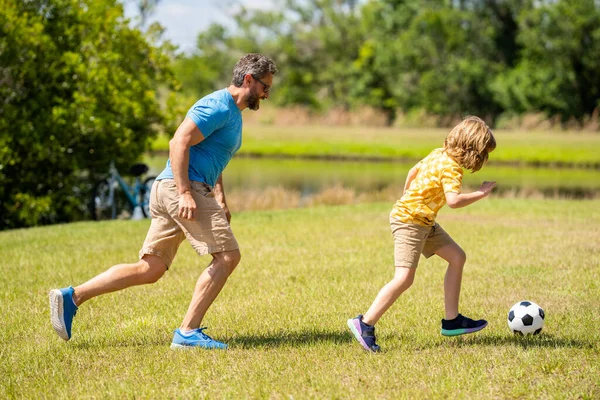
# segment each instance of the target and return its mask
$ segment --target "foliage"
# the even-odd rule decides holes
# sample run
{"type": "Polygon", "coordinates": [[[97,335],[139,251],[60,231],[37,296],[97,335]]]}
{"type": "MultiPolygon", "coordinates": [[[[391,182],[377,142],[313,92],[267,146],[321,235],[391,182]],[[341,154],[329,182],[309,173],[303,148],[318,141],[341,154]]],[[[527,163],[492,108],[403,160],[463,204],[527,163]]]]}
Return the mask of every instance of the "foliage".
{"type": "MultiPolygon", "coordinates": [[[[172,86],[168,43],[160,47],[153,47],[143,32],[129,26],[129,21],[123,17],[123,8],[116,0],[2,0],[0,11],[0,200],[0,229],[81,219],[85,217],[87,201],[93,182],[106,171],[112,158],[122,167],[136,160],[146,150],[149,140],[170,123],[163,114],[158,99],[158,85],[172,86]]],[[[148,31],[148,37],[161,34],[156,27],[148,31]]]]}
{"type": "Polygon", "coordinates": [[[233,10],[234,30],[215,25],[199,36],[197,52],[190,56],[181,56],[177,75],[191,88],[209,88],[213,74],[219,74],[226,57],[258,50],[272,57],[280,69],[272,99],[278,106],[304,105],[316,110],[326,110],[335,107],[350,109],[368,105],[385,111],[390,125],[399,110],[405,113],[423,110],[438,117],[442,124],[468,114],[480,115],[493,124],[500,115],[544,112],[551,116],[559,116],[565,121],[572,117],[581,122],[600,105],[600,3],[592,0],[525,0],[427,0],[372,0],[364,2],[353,0],[278,0],[272,10],[251,9],[241,6],[233,10]],[[190,73],[189,62],[205,73],[190,73]]]}
{"type": "Polygon", "coordinates": [[[564,122],[571,117],[581,120],[586,115],[590,115],[600,104],[600,76],[598,72],[600,65],[600,7],[598,2],[588,1],[545,1],[537,7],[524,10],[519,16],[519,31],[517,39],[522,48],[519,63],[512,69],[499,76],[494,85],[497,99],[504,108],[518,113],[536,110],[544,111],[551,116],[560,116],[564,122]]]}

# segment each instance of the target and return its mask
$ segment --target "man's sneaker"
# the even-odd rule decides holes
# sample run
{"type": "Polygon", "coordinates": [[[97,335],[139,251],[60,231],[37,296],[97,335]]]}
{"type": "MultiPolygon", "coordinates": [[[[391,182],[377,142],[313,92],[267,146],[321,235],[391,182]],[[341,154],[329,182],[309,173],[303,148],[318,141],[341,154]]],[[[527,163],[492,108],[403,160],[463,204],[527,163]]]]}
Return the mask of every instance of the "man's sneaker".
{"type": "Polygon", "coordinates": [[[356,318],[350,319],[347,322],[348,326],[352,332],[354,336],[363,347],[367,350],[371,352],[376,352],[380,351],[380,347],[376,343],[375,331],[375,327],[370,325],[365,324],[362,320],[363,316],[359,314],[356,318]]]}
{"type": "Polygon", "coordinates": [[[203,332],[207,328],[200,328],[184,333],[179,329],[176,328],[171,346],[172,349],[204,348],[205,349],[226,349],[229,347],[225,344],[214,340],[203,332]]]}
{"type": "Polygon", "coordinates": [[[465,334],[473,333],[483,329],[487,326],[488,322],[485,320],[478,320],[476,321],[460,314],[456,318],[452,320],[448,320],[442,319],[442,325],[441,334],[445,336],[455,336],[465,334]]]}
{"type": "Polygon", "coordinates": [[[59,336],[67,342],[71,337],[71,329],[73,317],[75,316],[78,308],[73,301],[74,290],[72,286],[67,288],[51,290],[49,294],[51,317],[51,322],[54,329],[59,336]]]}

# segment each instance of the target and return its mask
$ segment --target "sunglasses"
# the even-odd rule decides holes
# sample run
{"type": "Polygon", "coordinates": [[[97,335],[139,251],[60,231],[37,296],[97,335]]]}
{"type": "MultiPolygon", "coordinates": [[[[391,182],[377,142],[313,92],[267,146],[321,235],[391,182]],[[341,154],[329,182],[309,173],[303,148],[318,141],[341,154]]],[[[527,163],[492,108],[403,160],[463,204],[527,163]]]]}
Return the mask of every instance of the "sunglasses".
{"type": "Polygon", "coordinates": [[[256,76],[255,75],[251,75],[254,79],[263,85],[263,91],[266,95],[267,94],[270,92],[271,86],[265,83],[260,79],[256,76]]]}

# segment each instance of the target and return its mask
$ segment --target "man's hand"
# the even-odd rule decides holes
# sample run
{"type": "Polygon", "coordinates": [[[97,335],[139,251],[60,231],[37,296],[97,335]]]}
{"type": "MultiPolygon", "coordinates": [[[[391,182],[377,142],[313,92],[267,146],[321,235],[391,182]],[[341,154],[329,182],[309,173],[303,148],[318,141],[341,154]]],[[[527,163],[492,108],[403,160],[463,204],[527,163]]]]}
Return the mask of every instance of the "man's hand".
{"type": "Polygon", "coordinates": [[[496,186],[496,182],[494,181],[484,181],[481,186],[480,185],[479,191],[484,193],[484,197],[490,194],[490,193],[496,186]]]}
{"type": "Polygon", "coordinates": [[[178,216],[184,219],[193,220],[195,216],[196,204],[193,198],[189,192],[185,192],[180,195],[179,201],[179,205],[178,216]]]}

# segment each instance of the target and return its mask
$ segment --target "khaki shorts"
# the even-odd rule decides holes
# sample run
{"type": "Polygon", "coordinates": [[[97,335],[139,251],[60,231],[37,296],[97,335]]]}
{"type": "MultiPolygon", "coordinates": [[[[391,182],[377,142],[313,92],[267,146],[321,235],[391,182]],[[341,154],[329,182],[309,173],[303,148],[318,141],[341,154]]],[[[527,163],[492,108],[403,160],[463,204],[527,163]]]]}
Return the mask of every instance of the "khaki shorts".
{"type": "Polygon", "coordinates": [[[186,238],[199,255],[203,255],[234,250],[239,248],[223,209],[219,205],[210,186],[202,182],[191,181],[191,193],[196,205],[195,220],[189,220],[178,217],[179,197],[174,179],[165,179],[159,181],[155,181],[152,187],[150,201],[150,210],[152,221],[142,248],[139,253],[140,259],[146,254],[159,256],[165,263],[168,269],[172,263],[181,242],[186,238]]]}
{"type": "Polygon", "coordinates": [[[424,226],[413,224],[408,224],[401,222],[390,216],[390,222],[393,238],[394,236],[394,252],[395,266],[402,267],[416,268],[421,254],[428,258],[435,254],[437,250],[449,244],[456,244],[446,231],[437,223],[432,226],[424,226]]]}

